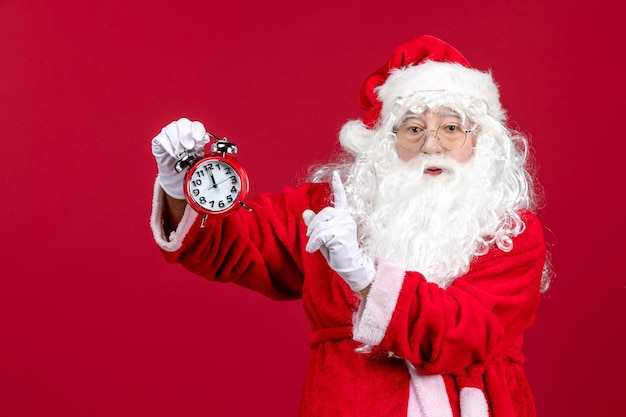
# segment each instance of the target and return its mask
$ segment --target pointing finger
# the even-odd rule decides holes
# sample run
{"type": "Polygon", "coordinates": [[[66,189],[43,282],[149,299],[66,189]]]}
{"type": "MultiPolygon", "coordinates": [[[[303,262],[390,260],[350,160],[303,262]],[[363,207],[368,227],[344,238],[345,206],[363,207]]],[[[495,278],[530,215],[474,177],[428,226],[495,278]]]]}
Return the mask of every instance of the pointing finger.
{"type": "Polygon", "coordinates": [[[338,172],[334,170],[331,184],[334,195],[334,207],[338,209],[344,209],[344,210],[348,208],[348,204],[344,186],[342,182],[338,172]]]}

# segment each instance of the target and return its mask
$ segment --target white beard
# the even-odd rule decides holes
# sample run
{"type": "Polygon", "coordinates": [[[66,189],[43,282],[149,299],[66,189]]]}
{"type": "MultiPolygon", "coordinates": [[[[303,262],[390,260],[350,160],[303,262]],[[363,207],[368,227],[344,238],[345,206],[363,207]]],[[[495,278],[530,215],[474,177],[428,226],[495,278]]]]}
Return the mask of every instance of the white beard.
{"type": "Polygon", "coordinates": [[[467,272],[472,258],[486,250],[483,237],[489,234],[489,230],[485,230],[482,213],[487,209],[492,212],[498,198],[495,192],[490,192],[490,187],[480,186],[480,178],[484,179],[485,173],[478,173],[472,158],[467,163],[461,164],[448,157],[433,155],[421,155],[407,163],[400,161],[393,162],[386,168],[377,170],[378,185],[376,191],[356,192],[348,196],[349,200],[369,201],[365,204],[371,208],[366,216],[357,216],[363,248],[373,258],[382,257],[408,271],[420,271],[427,280],[445,288],[457,277],[467,272]],[[428,162],[445,169],[441,176],[424,175],[424,167],[428,162]]]}

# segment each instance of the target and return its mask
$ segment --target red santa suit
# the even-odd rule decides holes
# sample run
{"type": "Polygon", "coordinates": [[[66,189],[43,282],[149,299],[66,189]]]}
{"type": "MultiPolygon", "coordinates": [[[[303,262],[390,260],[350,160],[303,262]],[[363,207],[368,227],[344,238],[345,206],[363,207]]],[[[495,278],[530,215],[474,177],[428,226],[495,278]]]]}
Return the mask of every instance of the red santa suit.
{"type": "Polygon", "coordinates": [[[225,219],[210,219],[200,228],[201,217],[188,207],[178,229],[167,237],[163,230],[163,190],[156,184],[151,224],[155,238],[166,258],[211,281],[231,282],[278,300],[300,299],[311,325],[311,356],[303,392],[300,415],[306,417],[386,417],[390,416],[509,417],[534,416],[535,412],[530,389],[522,369],[523,357],[521,352],[523,331],[533,322],[540,295],[540,283],[546,255],[541,224],[533,213],[521,213],[526,226],[523,233],[513,239],[513,249],[507,253],[493,247],[487,254],[475,258],[467,274],[458,278],[446,289],[427,281],[419,271],[404,271],[382,259],[378,259],[376,277],[366,300],[351,290],[341,277],[330,268],[320,252],[305,252],[307,238],[302,213],[305,209],[320,210],[329,205],[330,190],[327,184],[308,184],[286,189],[280,194],[263,194],[248,203],[253,211],[239,210],[225,219]]]}

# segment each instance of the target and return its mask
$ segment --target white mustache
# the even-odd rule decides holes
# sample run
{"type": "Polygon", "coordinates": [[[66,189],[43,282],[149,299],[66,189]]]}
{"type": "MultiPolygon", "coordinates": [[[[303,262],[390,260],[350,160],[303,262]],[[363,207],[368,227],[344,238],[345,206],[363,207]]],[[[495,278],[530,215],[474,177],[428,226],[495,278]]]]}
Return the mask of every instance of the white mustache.
{"type": "Polygon", "coordinates": [[[441,155],[421,155],[412,159],[406,163],[405,168],[419,177],[423,177],[425,169],[432,168],[439,168],[443,170],[445,174],[456,178],[461,171],[462,165],[455,160],[449,157],[441,155]]]}

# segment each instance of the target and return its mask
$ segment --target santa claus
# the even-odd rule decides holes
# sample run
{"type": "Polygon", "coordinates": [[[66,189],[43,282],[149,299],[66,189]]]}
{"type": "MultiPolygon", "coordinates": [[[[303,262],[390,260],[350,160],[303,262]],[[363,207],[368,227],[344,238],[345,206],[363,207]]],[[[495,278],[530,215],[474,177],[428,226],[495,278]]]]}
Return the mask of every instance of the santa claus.
{"type": "Polygon", "coordinates": [[[534,212],[537,202],[528,160],[528,142],[524,136],[508,128],[496,85],[490,73],[474,69],[456,49],[433,36],[420,36],[396,47],[389,61],[365,80],[360,96],[365,118],[347,122],[339,134],[345,156],[312,172],[310,181],[277,194],[262,194],[247,203],[252,211],[240,210],[225,218],[210,219],[200,228],[201,217],[184,200],[182,177],[173,167],[185,151],[200,152],[207,141],[203,124],[182,119],[168,125],[151,141],[159,172],[155,186],[151,224],[154,236],[168,261],[181,263],[184,267],[212,281],[232,282],[278,300],[301,298],[312,328],[310,361],[299,414],[306,417],[357,416],[437,416],[488,417],[535,416],[534,403],[523,369],[522,335],[532,323],[542,291],[547,290],[549,273],[541,225],[534,212]]]}

